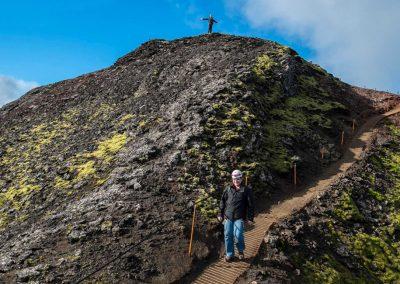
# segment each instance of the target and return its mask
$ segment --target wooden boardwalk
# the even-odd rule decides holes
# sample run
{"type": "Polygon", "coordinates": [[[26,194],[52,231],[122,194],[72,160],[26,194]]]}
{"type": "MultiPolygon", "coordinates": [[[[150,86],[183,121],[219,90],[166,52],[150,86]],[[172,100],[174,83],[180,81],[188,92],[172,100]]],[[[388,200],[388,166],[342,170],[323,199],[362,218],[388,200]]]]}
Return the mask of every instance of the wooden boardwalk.
{"type": "Polygon", "coordinates": [[[318,196],[323,190],[337,179],[341,177],[353,163],[360,159],[364,147],[368,145],[372,136],[373,130],[377,123],[384,118],[400,112],[400,105],[392,110],[381,115],[375,116],[367,120],[358,131],[350,143],[342,159],[328,167],[321,177],[316,183],[301,191],[294,194],[272,206],[268,212],[260,213],[254,219],[255,222],[253,228],[244,232],[246,247],[244,252],[245,258],[244,262],[236,260],[227,264],[222,258],[206,267],[204,271],[195,279],[193,283],[202,284],[225,284],[234,283],[250,266],[252,260],[257,254],[260,246],[269,228],[272,224],[302,208],[314,198],[318,196]]]}

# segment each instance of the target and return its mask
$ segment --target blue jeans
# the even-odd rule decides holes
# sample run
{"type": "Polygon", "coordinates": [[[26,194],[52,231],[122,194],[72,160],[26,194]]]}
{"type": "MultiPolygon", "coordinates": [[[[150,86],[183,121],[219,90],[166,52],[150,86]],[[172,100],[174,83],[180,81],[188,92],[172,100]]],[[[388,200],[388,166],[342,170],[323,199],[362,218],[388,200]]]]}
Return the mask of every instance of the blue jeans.
{"type": "Polygon", "coordinates": [[[224,222],[224,226],[225,248],[226,254],[229,258],[234,256],[234,240],[236,241],[236,245],[237,249],[239,252],[243,252],[245,248],[244,237],[244,220],[240,219],[234,221],[228,220],[230,219],[225,219],[224,222]]]}

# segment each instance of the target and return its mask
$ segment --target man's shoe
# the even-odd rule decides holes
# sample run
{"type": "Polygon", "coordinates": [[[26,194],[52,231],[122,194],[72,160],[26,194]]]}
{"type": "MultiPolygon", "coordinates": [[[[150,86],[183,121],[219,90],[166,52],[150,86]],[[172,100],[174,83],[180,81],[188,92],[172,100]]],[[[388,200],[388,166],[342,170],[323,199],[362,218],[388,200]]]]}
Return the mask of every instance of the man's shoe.
{"type": "Polygon", "coordinates": [[[231,262],[233,258],[234,257],[226,256],[224,258],[225,262],[231,262]]]}
{"type": "Polygon", "coordinates": [[[244,259],[244,255],[243,252],[239,252],[238,257],[239,260],[243,260],[244,259]]]}

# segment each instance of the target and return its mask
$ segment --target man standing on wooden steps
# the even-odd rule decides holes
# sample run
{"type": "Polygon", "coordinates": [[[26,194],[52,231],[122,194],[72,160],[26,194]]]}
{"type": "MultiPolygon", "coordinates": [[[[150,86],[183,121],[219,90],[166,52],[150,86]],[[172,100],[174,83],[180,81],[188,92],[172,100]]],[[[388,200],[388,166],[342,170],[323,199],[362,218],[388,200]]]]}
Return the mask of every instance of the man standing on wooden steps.
{"type": "Polygon", "coordinates": [[[225,189],[222,195],[220,203],[220,213],[218,217],[219,222],[224,221],[225,253],[226,251],[225,260],[228,262],[234,260],[234,240],[238,251],[238,259],[243,261],[244,257],[245,242],[244,237],[244,222],[253,223],[254,215],[254,200],[252,191],[249,187],[242,185],[242,172],[238,170],[234,170],[232,173],[232,185],[231,185],[225,189]]]}

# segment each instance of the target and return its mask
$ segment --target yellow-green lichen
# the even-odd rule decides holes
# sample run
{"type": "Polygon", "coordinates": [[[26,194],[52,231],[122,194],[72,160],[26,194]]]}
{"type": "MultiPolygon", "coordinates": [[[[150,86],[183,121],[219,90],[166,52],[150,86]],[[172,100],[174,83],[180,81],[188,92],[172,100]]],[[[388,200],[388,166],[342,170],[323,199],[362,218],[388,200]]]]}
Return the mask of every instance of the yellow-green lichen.
{"type": "Polygon", "coordinates": [[[114,104],[110,104],[102,102],[100,105],[96,106],[96,111],[88,118],[89,122],[93,122],[95,121],[108,119],[112,115],[114,110],[115,110],[116,105],[114,104]]]}
{"type": "Polygon", "coordinates": [[[119,120],[118,124],[121,125],[125,124],[125,122],[131,120],[137,116],[134,114],[127,114],[125,115],[119,120]]]}
{"type": "Polygon", "coordinates": [[[71,166],[69,167],[69,171],[75,175],[72,180],[65,180],[56,176],[54,185],[56,188],[65,189],[70,188],[72,185],[84,180],[93,179],[96,184],[100,185],[105,182],[105,178],[98,175],[97,168],[102,164],[108,165],[114,160],[115,156],[124,146],[127,142],[127,136],[125,132],[121,134],[117,133],[109,138],[99,142],[96,150],[88,153],[80,153],[70,159],[71,166]]]}
{"type": "Polygon", "coordinates": [[[142,120],[138,123],[138,127],[140,128],[144,128],[148,126],[148,121],[146,120],[142,120]]]}
{"type": "Polygon", "coordinates": [[[200,152],[199,148],[195,147],[193,147],[187,150],[188,155],[189,155],[193,157],[197,157],[200,153],[200,152]]]}
{"type": "Polygon", "coordinates": [[[113,224],[111,220],[107,220],[101,223],[101,230],[107,230],[111,228],[113,224]]]}
{"type": "Polygon", "coordinates": [[[360,212],[354,201],[349,193],[345,192],[340,196],[340,201],[338,205],[334,210],[334,214],[339,218],[344,221],[359,221],[363,219],[363,216],[360,212]]]}
{"type": "Polygon", "coordinates": [[[7,213],[1,212],[0,215],[0,230],[7,226],[8,222],[9,222],[9,218],[7,213]]]}
{"type": "Polygon", "coordinates": [[[69,180],[65,180],[62,178],[58,176],[55,179],[55,185],[54,183],[55,188],[64,190],[67,189],[71,187],[71,182],[69,180]]]}
{"type": "Polygon", "coordinates": [[[317,259],[312,261],[308,260],[303,264],[302,263],[304,276],[302,276],[304,283],[317,284],[323,283],[326,284],[334,284],[339,283],[348,284],[363,283],[367,283],[365,278],[359,276],[353,275],[349,269],[339,262],[335,260],[330,254],[325,254],[317,259]]]}
{"type": "Polygon", "coordinates": [[[162,124],[160,123],[164,122],[164,119],[161,117],[157,117],[155,120],[155,122],[158,124],[162,124]]]}
{"type": "Polygon", "coordinates": [[[277,66],[277,63],[266,54],[264,54],[256,58],[256,63],[253,68],[253,71],[256,76],[259,80],[264,81],[266,80],[266,72],[270,71],[273,67],[277,66]]]}
{"type": "Polygon", "coordinates": [[[24,180],[18,186],[14,187],[10,187],[4,192],[0,193],[0,207],[1,207],[7,203],[9,203],[14,209],[18,210],[22,209],[20,208],[25,205],[26,201],[25,197],[31,194],[32,192],[41,190],[41,187],[39,185],[29,184],[24,180]]]}
{"type": "Polygon", "coordinates": [[[202,215],[211,220],[211,221],[216,220],[215,216],[219,213],[218,204],[218,200],[210,195],[204,190],[202,192],[196,201],[196,205],[199,209],[202,215]]]}
{"type": "Polygon", "coordinates": [[[96,172],[94,165],[95,165],[95,161],[92,160],[82,164],[77,165],[71,168],[78,170],[77,171],[77,173],[76,180],[79,181],[83,180],[92,175],[96,172]]]}
{"type": "Polygon", "coordinates": [[[109,162],[118,151],[126,144],[127,140],[127,135],[124,133],[120,134],[116,134],[110,138],[100,142],[98,146],[98,149],[92,153],[87,156],[92,157],[99,159],[106,160],[104,161],[109,162]]]}
{"type": "Polygon", "coordinates": [[[398,283],[400,280],[400,256],[399,247],[391,245],[389,240],[387,240],[364,233],[360,233],[355,235],[352,242],[354,251],[361,257],[364,264],[368,267],[374,267],[375,272],[384,283],[398,283]]]}

